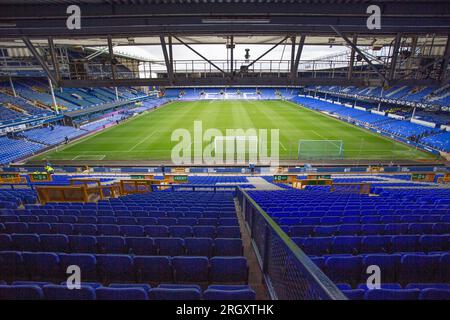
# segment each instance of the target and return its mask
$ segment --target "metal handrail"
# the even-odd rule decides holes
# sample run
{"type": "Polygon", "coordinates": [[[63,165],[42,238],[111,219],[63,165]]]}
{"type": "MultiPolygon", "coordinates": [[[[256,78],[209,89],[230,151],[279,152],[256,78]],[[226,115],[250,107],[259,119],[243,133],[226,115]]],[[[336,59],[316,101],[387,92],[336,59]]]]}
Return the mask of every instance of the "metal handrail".
{"type": "MultiPolygon", "coordinates": [[[[348,300],[345,296],[328,277],[324,274],[320,268],[315,265],[310,259],[292,240],[268,214],[250,197],[246,191],[239,187],[238,190],[238,198],[240,202],[242,213],[246,222],[248,230],[249,229],[253,247],[257,255],[259,264],[263,272],[268,286],[269,292],[273,299],[277,299],[278,297],[277,289],[272,287],[271,283],[270,274],[267,270],[268,261],[263,261],[260,254],[251,231],[252,227],[248,222],[245,215],[246,205],[248,201],[251,205],[265,221],[266,227],[273,231],[280,239],[296,260],[302,265],[304,270],[300,272],[306,272],[306,276],[315,283],[313,284],[323,292],[318,292],[318,295],[324,299],[335,300],[348,300]],[[242,195],[242,203],[241,200],[240,195],[242,195]]],[[[267,255],[263,259],[268,260],[267,255]]],[[[306,297],[297,297],[300,299],[306,297]]]]}

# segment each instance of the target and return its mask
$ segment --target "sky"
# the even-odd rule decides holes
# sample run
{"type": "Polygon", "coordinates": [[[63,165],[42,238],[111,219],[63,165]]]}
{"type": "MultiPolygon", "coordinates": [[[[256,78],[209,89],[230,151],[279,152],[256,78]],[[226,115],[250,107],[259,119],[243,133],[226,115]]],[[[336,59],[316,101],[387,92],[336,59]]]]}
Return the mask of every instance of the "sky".
{"type": "MultiPolygon", "coordinates": [[[[160,46],[122,46],[114,49],[115,51],[141,57],[147,59],[160,61],[164,60],[162,50],[160,46]]],[[[343,46],[335,46],[331,48],[327,46],[305,46],[302,53],[302,60],[307,60],[342,52],[348,50],[343,46]]],[[[192,47],[207,58],[213,60],[225,60],[227,57],[227,51],[224,45],[193,45],[192,47]]],[[[234,53],[236,59],[243,60],[245,55],[245,49],[250,49],[250,60],[255,59],[270,48],[270,45],[241,45],[237,44],[234,53]]],[[[173,48],[174,60],[197,60],[202,59],[184,45],[175,45],[173,48]]],[[[290,55],[291,45],[280,45],[264,57],[265,60],[280,60],[283,56],[285,60],[290,60],[290,55]]]]}

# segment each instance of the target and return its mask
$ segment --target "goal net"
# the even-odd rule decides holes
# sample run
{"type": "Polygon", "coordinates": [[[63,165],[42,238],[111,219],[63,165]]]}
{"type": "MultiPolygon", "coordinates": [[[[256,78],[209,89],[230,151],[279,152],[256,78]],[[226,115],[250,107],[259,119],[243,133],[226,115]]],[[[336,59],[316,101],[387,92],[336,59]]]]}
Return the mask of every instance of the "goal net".
{"type": "Polygon", "coordinates": [[[326,160],[343,159],[344,155],[344,145],[342,140],[300,140],[298,148],[298,160],[326,160]]]}

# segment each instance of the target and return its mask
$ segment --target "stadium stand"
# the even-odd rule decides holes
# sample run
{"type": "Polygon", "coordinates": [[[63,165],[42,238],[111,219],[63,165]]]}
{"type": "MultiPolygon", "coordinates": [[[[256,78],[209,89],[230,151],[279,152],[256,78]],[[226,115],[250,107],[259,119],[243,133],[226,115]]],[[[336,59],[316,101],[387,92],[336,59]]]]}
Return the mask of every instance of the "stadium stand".
{"type": "Polygon", "coordinates": [[[257,202],[281,227],[342,290],[351,299],[420,299],[433,298],[433,293],[427,293],[430,288],[443,288],[442,297],[448,296],[450,287],[449,268],[450,213],[449,208],[450,194],[447,189],[402,189],[374,188],[379,197],[363,195],[327,192],[323,187],[309,187],[305,190],[261,191],[248,191],[257,202]],[[363,284],[367,278],[366,270],[369,265],[378,265],[383,270],[382,277],[383,288],[379,290],[369,290],[363,284]]]}
{"type": "MultiPolygon", "coordinates": [[[[248,271],[247,260],[243,256],[243,247],[232,194],[228,192],[158,192],[141,195],[131,195],[92,204],[48,204],[44,206],[25,204],[25,209],[11,209],[0,214],[1,245],[0,249],[1,277],[9,284],[0,286],[0,299],[144,299],[255,299],[255,293],[248,285],[248,271]],[[76,262],[82,267],[84,278],[83,289],[71,291],[58,283],[65,279],[65,267],[76,262]]],[[[17,207],[17,201],[9,207],[17,207]]]]}

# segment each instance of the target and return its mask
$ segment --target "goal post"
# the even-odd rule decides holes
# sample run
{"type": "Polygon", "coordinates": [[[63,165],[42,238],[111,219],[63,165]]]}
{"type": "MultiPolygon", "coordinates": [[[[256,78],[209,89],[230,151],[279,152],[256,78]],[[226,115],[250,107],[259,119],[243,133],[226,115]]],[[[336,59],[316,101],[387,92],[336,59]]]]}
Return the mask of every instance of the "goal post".
{"type": "Polygon", "coordinates": [[[298,147],[298,160],[336,160],[344,158],[344,144],[342,140],[300,140],[298,147]]]}

